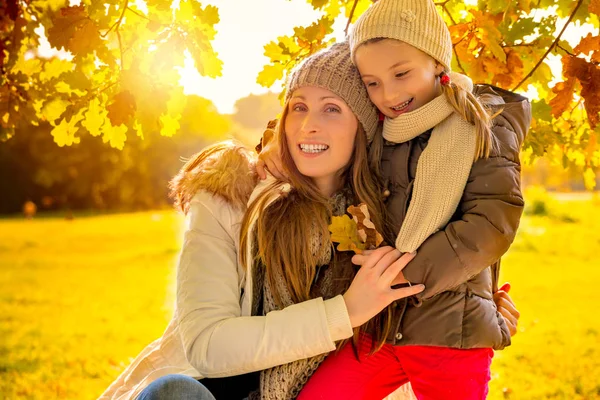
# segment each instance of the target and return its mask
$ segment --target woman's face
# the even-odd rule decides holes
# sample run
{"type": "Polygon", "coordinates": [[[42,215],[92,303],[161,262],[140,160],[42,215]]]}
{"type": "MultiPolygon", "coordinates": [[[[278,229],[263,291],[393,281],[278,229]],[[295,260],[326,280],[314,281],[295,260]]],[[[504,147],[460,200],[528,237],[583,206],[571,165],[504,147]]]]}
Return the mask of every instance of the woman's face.
{"type": "Polygon", "coordinates": [[[416,48],[398,40],[385,39],[380,41],[362,45],[357,49],[355,57],[356,63],[371,100],[383,114],[390,118],[395,118],[401,114],[415,110],[431,101],[442,92],[437,77],[443,70],[443,66],[436,63],[434,59],[416,48]]]}
{"type": "Polygon", "coordinates": [[[293,92],[288,104],[287,117],[284,124],[285,135],[287,140],[288,148],[294,162],[300,173],[312,179],[324,195],[329,196],[342,185],[340,174],[350,162],[353,152],[358,125],[357,119],[347,104],[337,95],[326,89],[311,86],[307,86],[298,89],[293,92]]]}

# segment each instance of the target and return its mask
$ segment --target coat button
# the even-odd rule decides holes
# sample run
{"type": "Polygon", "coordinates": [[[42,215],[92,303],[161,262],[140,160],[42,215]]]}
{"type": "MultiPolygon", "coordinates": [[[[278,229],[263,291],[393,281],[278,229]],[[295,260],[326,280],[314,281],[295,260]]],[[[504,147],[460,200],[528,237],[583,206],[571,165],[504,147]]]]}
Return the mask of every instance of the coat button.
{"type": "Polygon", "coordinates": [[[398,340],[401,340],[403,337],[402,333],[398,332],[395,337],[397,341],[398,340]]]}
{"type": "Polygon", "coordinates": [[[387,189],[385,189],[383,193],[383,198],[386,198],[390,196],[391,192],[387,189]]]}

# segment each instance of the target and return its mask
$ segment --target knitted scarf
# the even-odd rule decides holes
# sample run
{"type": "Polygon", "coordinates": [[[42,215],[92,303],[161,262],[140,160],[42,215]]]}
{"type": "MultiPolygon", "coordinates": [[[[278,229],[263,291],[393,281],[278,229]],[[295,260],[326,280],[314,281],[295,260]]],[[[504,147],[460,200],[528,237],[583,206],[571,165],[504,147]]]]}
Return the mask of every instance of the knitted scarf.
{"type": "MultiPolygon", "coordinates": [[[[288,400],[296,398],[308,380],[329,354],[325,353],[317,356],[288,363],[261,371],[260,382],[260,392],[254,392],[250,395],[249,399],[274,400],[288,400]]],[[[306,236],[311,242],[311,247],[314,254],[320,251],[319,262],[317,269],[317,275],[311,288],[311,298],[321,297],[327,299],[343,293],[349,286],[356,272],[350,261],[350,255],[337,255],[336,262],[332,262],[332,246],[327,246],[321,251],[323,242],[329,242],[329,237],[323,238],[314,233],[306,236]]],[[[262,293],[262,313],[266,315],[270,311],[281,309],[277,304],[273,295],[276,291],[283,304],[283,308],[293,304],[290,292],[284,278],[281,274],[276,276],[276,287],[271,287],[270,281],[264,278],[264,265],[257,264],[256,270],[262,270],[255,282],[259,280],[262,287],[254,291],[262,293]]],[[[346,211],[347,207],[352,204],[350,190],[342,190],[334,195],[331,200],[333,215],[343,215],[346,211]]]]}
{"type": "MultiPolygon", "coordinates": [[[[414,111],[403,114],[394,119],[386,118],[383,129],[383,136],[386,140],[396,143],[406,142],[433,128],[431,136],[425,149],[419,159],[409,208],[395,243],[397,249],[403,252],[414,252],[427,238],[445,226],[456,210],[467,182],[474,158],[476,142],[475,127],[456,113],[443,94],[414,111]]],[[[461,86],[470,84],[463,81],[461,86]]],[[[455,80],[455,73],[451,78],[455,80]]]]}

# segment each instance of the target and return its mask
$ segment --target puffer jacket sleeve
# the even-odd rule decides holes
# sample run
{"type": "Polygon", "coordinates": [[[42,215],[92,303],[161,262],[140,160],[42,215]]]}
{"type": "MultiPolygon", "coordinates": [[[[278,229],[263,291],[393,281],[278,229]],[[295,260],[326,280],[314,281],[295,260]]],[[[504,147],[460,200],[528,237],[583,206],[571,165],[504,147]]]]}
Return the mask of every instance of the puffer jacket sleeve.
{"type": "Polygon", "coordinates": [[[335,348],[335,342],[351,336],[352,330],[343,298],[339,296],[330,300],[314,299],[262,316],[242,316],[241,303],[243,270],[238,267],[235,227],[241,220],[241,214],[221,198],[202,190],[191,200],[189,212],[189,226],[186,232],[177,272],[177,311],[182,341],[188,362],[205,377],[218,377],[231,376],[264,369],[331,351],[335,348]]]}
{"type": "MultiPolygon", "coordinates": [[[[493,132],[500,147],[486,159],[481,159],[474,163],[462,198],[454,218],[445,228],[429,237],[417,251],[417,256],[403,269],[404,276],[411,282],[424,284],[426,289],[415,297],[425,300],[445,291],[456,287],[472,278],[499,259],[508,249],[515,237],[524,206],[520,185],[520,170],[519,149],[531,121],[531,110],[529,102],[521,96],[518,100],[499,105],[503,111],[494,120],[493,132]]],[[[504,92],[502,96],[511,101],[511,93],[504,92]]]]}

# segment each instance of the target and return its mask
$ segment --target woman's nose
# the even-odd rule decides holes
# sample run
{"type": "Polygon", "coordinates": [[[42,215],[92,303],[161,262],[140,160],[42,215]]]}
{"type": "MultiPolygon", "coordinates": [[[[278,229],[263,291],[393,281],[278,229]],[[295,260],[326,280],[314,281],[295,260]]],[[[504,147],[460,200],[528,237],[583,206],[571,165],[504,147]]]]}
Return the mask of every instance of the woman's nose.
{"type": "Polygon", "coordinates": [[[319,123],[318,116],[314,115],[314,113],[310,112],[308,112],[303,120],[302,127],[302,132],[306,134],[312,133],[316,133],[318,131],[319,127],[319,123]]]}

